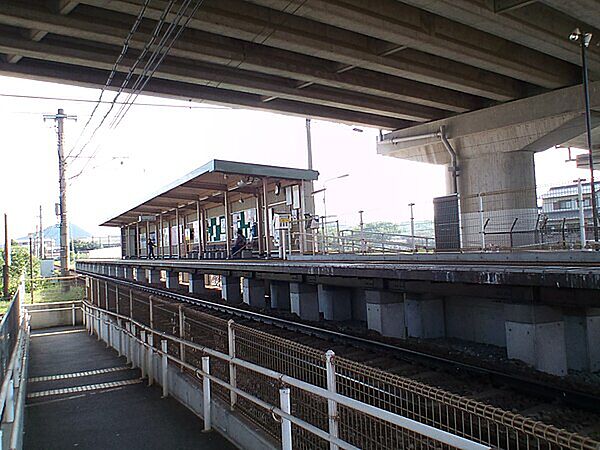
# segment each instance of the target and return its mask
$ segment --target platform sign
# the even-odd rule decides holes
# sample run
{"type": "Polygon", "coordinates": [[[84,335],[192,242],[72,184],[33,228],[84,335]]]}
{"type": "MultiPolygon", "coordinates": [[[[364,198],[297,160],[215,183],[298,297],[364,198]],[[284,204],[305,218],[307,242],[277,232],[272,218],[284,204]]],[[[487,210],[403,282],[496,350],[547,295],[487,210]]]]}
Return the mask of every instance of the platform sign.
{"type": "Polygon", "coordinates": [[[277,216],[278,222],[276,228],[277,229],[289,229],[291,226],[291,216],[288,214],[278,214],[278,218],[277,216]]]}
{"type": "Polygon", "coordinates": [[[156,221],[156,216],[152,215],[140,215],[138,219],[139,222],[147,222],[156,221]]]}

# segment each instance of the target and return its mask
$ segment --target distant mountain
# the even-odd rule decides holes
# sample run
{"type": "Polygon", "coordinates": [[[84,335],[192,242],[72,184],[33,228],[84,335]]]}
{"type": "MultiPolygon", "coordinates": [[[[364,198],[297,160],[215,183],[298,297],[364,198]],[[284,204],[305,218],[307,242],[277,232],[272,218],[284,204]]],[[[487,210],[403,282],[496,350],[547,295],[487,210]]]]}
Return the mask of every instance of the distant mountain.
{"type": "MultiPolygon", "coordinates": [[[[89,238],[93,236],[88,232],[80,227],[74,224],[69,224],[69,230],[70,234],[74,240],[89,238]]],[[[60,228],[58,224],[55,224],[44,229],[44,239],[51,239],[58,243],[60,237],[60,228]]],[[[17,239],[17,241],[24,241],[28,240],[28,237],[22,237],[17,239]]]]}

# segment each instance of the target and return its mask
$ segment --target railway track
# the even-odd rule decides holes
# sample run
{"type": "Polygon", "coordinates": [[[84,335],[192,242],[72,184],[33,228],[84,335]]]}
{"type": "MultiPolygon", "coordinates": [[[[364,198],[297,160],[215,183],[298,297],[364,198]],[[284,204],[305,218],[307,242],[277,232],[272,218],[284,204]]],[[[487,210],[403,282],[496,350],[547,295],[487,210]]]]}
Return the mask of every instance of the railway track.
{"type": "Polygon", "coordinates": [[[131,288],[149,295],[154,295],[180,302],[224,319],[232,318],[238,323],[321,350],[333,350],[338,355],[407,378],[529,417],[567,430],[600,438],[600,396],[501,370],[481,366],[418,350],[271,315],[236,306],[227,305],[193,295],[176,292],[152,286],[91,273],[79,271],[83,274],[131,288]]]}

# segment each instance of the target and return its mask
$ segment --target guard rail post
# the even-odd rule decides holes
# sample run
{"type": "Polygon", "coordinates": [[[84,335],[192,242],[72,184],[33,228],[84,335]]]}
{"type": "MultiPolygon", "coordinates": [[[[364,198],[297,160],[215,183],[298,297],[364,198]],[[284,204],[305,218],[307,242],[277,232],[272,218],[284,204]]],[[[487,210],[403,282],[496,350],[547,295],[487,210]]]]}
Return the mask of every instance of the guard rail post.
{"type": "Polygon", "coordinates": [[[210,365],[209,356],[203,356],[202,359],[203,383],[203,405],[204,427],[205,432],[212,430],[211,415],[211,384],[210,379],[208,376],[210,373],[210,365]]]}
{"type": "MultiPolygon", "coordinates": [[[[233,327],[234,323],[234,320],[229,320],[227,326],[228,324],[228,353],[231,358],[235,358],[235,331],[233,327]]],[[[229,362],[229,380],[230,384],[233,388],[237,388],[237,372],[235,364],[233,362],[229,362]]],[[[232,390],[230,392],[230,408],[233,410],[237,401],[237,393],[232,390]]]]}
{"type": "MultiPolygon", "coordinates": [[[[292,429],[290,420],[281,416],[281,432],[282,450],[292,450],[292,429]]],[[[280,408],[284,413],[291,414],[290,387],[286,387],[279,390],[280,396],[280,408]]]]}
{"type": "MultiPolygon", "coordinates": [[[[182,305],[179,305],[178,309],[179,313],[179,336],[181,340],[184,340],[185,332],[185,316],[182,307],[182,305]]],[[[180,355],[179,355],[182,362],[185,362],[185,347],[183,343],[184,342],[180,342],[180,355]]],[[[181,367],[182,372],[184,367],[182,364],[181,367]]]]}
{"type": "Polygon", "coordinates": [[[163,398],[168,397],[168,340],[163,338],[161,342],[162,358],[161,357],[162,381],[162,394],[163,398]]]}
{"type": "Polygon", "coordinates": [[[147,353],[147,364],[148,382],[148,386],[152,386],[154,382],[153,358],[153,334],[149,333],[147,337],[148,346],[147,353]]]}
{"type": "MultiPolygon", "coordinates": [[[[337,394],[336,381],[336,376],[334,360],[335,354],[332,350],[326,351],[326,367],[327,389],[331,394],[337,394]]],[[[327,400],[328,406],[328,414],[329,434],[336,438],[340,437],[339,436],[338,409],[336,400],[329,399],[327,400]]],[[[334,443],[330,443],[330,450],[338,450],[338,446],[334,443]]]]}
{"type": "Polygon", "coordinates": [[[143,329],[140,333],[140,338],[138,356],[139,364],[141,371],[141,375],[142,379],[146,378],[147,374],[146,365],[145,344],[146,340],[146,333],[143,329]]]}

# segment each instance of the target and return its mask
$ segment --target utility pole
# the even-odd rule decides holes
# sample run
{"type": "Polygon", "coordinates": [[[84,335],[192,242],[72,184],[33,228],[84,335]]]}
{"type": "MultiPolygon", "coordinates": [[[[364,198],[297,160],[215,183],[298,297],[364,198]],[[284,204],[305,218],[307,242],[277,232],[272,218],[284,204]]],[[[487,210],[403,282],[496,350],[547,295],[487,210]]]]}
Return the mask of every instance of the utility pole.
{"type": "Polygon", "coordinates": [[[10,244],[8,234],[8,222],[7,215],[5,212],[4,217],[4,254],[3,277],[3,295],[4,299],[8,299],[9,295],[9,279],[10,257],[10,244]]]}
{"type": "Polygon", "coordinates": [[[414,214],[414,209],[415,203],[410,202],[408,205],[410,208],[410,219],[411,239],[411,246],[414,252],[415,251],[416,251],[415,231],[414,214]]]}
{"type": "Polygon", "coordinates": [[[69,272],[70,268],[69,241],[69,229],[67,213],[67,197],[66,162],[63,149],[64,141],[64,119],[71,119],[76,121],[77,117],[72,115],[70,116],[65,114],[61,107],[56,115],[45,115],[43,120],[54,120],[57,124],[57,143],[59,170],[59,193],[60,215],[60,248],[61,276],[67,276],[69,272]]]}
{"type": "Polygon", "coordinates": [[[42,205],[40,205],[39,212],[39,237],[40,241],[39,252],[39,256],[40,262],[44,257],[44,237],[42,223],[42,205]]]}
{"type": "Polygon", "coordinates": [[[31,234],[29,237],[29,263],[30,281],[30,285],[29,285],[31,297],[31,301],[32,305],[34,303],[33,282],[33,245],[32,240],[33,236],[31,234]]]}

